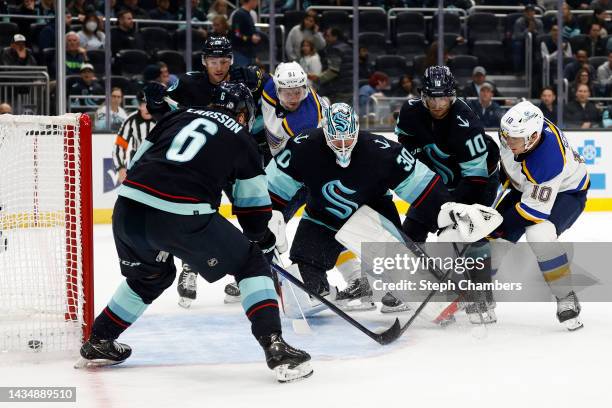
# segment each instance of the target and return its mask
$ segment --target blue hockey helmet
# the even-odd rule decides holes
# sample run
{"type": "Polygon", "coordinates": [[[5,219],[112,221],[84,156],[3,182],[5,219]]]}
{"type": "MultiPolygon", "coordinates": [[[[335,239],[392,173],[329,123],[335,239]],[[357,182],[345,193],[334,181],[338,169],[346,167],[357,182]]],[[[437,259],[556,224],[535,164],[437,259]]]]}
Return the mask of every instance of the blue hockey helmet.
{"type": "Polygon", "coordinates": [[[357,142],[359,130],[359,122],[356,114],[352,107],[344,103],[336,103],[324,110],[323,119],[321,125],[328,145],[336,155],[336,160],[337,164],[344,168],[349,166],[351,157],[351,153],[357,142]]]}
{"type": "Polygon", "coordinates": [[[237,116],[243,112],[246,116],[245,121],[248,125],[248,130],[251,131],[256,118],[256,106],[251,92],[245,84],[233,82],[222,82],[214,89],[210,104],[213,107],[219,107],[231,114],[237,116]]]}

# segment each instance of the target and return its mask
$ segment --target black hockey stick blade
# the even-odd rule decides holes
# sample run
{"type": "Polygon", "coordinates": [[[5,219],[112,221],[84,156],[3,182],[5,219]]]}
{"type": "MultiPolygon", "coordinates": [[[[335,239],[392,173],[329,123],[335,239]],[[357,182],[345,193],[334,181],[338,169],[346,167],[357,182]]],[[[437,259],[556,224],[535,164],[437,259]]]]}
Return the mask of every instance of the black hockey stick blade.
{"type": "Polygon", "coordinates": [[[271,268],[277,273],[281,275],[303,291],[315,298],[325,305],[336,314],[340,317],[375,341],[382,345],[390,344],[398,338],[401,334],[401,328],[399,320],[397,318],[392,326],[388,329],[380,333],[376,333],[368,329],[339,308],[334,304],[328,300],[316,293],[309,291],[301,281],[278,265],[271,263],[271,268]]]}

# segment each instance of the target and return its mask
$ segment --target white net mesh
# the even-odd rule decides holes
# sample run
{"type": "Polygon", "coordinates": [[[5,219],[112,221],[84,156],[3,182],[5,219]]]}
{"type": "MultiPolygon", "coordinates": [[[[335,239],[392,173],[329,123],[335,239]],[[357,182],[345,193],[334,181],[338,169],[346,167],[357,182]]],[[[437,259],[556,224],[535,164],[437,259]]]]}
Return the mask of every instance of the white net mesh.
{"type": "Polygon", "coordinates": [[[27,350],[39,347],[44,351],[74,349],[80,345],[83,320],[83,297],[80,210],[80,155],[78,139],[79,129],[78,117],[74,115],[58,117],[1,115],[0,121],[0,351],[27,350]]]}

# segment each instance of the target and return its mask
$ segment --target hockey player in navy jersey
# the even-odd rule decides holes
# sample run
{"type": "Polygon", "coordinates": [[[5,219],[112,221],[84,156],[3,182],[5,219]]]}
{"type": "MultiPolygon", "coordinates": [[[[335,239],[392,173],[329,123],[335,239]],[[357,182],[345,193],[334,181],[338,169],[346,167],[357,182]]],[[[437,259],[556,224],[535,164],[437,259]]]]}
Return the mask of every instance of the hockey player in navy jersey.
{"type": "MultiPolygon", "coordinates": [[[[567,253],[558,241],[558,236],[573,225],[585,208],[587,192],[590,184],[589,177],[584,160],[574,151],[561,131],[551,122],[546,119],[540,109],[526,100],[514,106],[502,117],[500,131],[502,174],[509,182],[510,191],[496,207],[505,220],[491,235],[516,243],[524,234],[536,257],[543,276],[557,300],[557,318],[570,331],[581,328],[582,324],[579,319],[580,305],[572,288],[571,273],[567,253]]],[[[495,250],[493,260],[497,264],[501,264],[502,256],[496,256],[495,250]]]]}
{"type": "MultiPolygon", "coordinates": [[[[395,131],[399,141],[411,153],[439,175],[451,193],[452,202],[490,206],[494,201],[499,183],[498,169],[499,149],[495,141],[486,134],[479,118],[462,99],[456,98],[456,84],[450,69],[445,66],[432,66],[425,70],[420,99],[411,99],[405,102],[400,111],[395,131]]],[[[437,225],[425,221],[422,209],[410,207],[403,225],[405,230],[412,232],[416,242],[425,242],[428,232],[435,232],[437,225]]],[[[466,310],[472,323],[480,323],[482,316],[489,322],[495,322],[494,305],[491,292],[486,292],[487,302],[472,303],[466,310]]],[[[479,271],[474,271],[472,277],[474,281],[487,282],[491,279],[489,267],[479,271]]],[[[481,251],[488,257],[488,245],[485,242],[471,246],[468,255],[475,256],[481,251]]]]}
{"type": "MultiPolygon", "coordinates": [[[[209,36],[203,45],[202,64],[203,70],[188,72],[180,76],[175,84],[167,89],[159,83],[150,83],[145,86],[148,111],[159,121],[164,114],[180,107],[207,106],[210,102],[214,91],[218,85],[224,81],[244,83],[253,93],[255,101],[259,101],[263,86],[268,76],[261,71],[257,66],[239,67],[233,65],[233,52],[231,43],[225,36],[209,36]]],[[[187,263],[183,263],[183,267],[178,279],[177,290],[179,294],[179,305],[188,309],[197,294],[197,272],[187,263]]],[[[251,131],[258,143],[265,146],[261,117],[260,113],[256,117],[256,123],[251,131]]],[[[226,188],[226,194],[231,197],[231,192],[226,188]]]]}
{"type": "Polygon", "coordinates": [[[345,248],[334,239],[334,234],[361,205],[368,205],[399,227],[400,219],[389,190],[393,191],[416,208],[422,208],[428,222],[435,224],[441,205],[449,199],[446,189],[438,176],[410,154],[403,146],[384,137],[359,130],[358,119],[352,108],[348,104],[338,103],[325,110],[322,128],[306,131],[290,139],[284,148],[266,167],[268,185],[274,208],[281,210],[304,185],[309,189],[305,210],[296,232],[290,252],[290,259],[298,268],[305,285],[312,291],[325,296],[331,291],[325,273],[335,265],[337,257],[345,248]]]}
{"type": "Polygon", "coordinates": [[[271,211],[271,203],[259,153],[248,131],[253,122],[255,107],[250,91],[242,84],[222,84],[216,89],[210,107],[182,109],[165,116],[141,146],[130,164],[126,178],[120,189],[113,215],[113,231],[122,274],[126,277],[102,312],[95,319],[90,337],[81,349],[82,359],[76,364],[80,367],[119,364],[131,355],[130,347],[115,341],[175,279],[176,271],[173,260],[176,256],[194,266],[207,281],[214,282],[229,274],[235,277],[242,292],[242,304],[253,334],[264,350],[268,366],[276,372],[279,382],[292,381],[312,374],[307,353],[289,346],[282,338],[278,304],[269,264],[263,254],[271,252],[275,245],[275,237],[267,226],[271,211]],[[242,233],[217,212],[221,199],[221,189],[228,183],[232,183],[234,196],[233,209],[242,228],[242,233]]]}

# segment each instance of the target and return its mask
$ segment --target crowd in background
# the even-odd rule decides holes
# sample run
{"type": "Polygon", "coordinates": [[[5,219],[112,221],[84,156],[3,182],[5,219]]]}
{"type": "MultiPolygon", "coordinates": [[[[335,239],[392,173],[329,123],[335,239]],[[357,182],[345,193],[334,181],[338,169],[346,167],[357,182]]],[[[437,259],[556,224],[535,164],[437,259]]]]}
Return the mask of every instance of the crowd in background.
{"type": "MultiPolygon", "coordinates": [[[[437,63],[437,41],[429,43],[421,66],[414,66],[412,71],[395,74],[378,69],[367,47],[359,47],[359,66],[353,66],[352,45],[346,32],[337,27],[320,27],[320,13],[311,9],[306,12],[299,23],[286,28],[284,51],[286,60],[298,62],[308,75],[309,84],[333,101],[352,102],[352,78],[354,68],[360,71],[359,105],[362,115],[367,111],[371,96],[401,97],[405,98],[418,96],[419,77],[424,68],[437,63]]],[[[564,112],[565,125],[573,127],[609,127],[612,123],[609,106],[592,101],[593,97],[612,97],[612,41],[611,0],[570,0],[563,4],[563,57],[567,59],[563,74],[569,84],[568,99],[564,112]],[[593,10],[577,17],[570,10],[593,10]]],[[[158,50],[150,50],[141,30],[152,25],[140,24],[137,29],[134,19],[174,21],[185,20],[184,0],[111,0],[111,13],[117,20],[110,32],[114,75],[121,75],[119,53],[126,50],[144,50],[148,59],[146,68],[126,82],[114,84],[110,100],[112,129],[117,129],[127,114],[121,106],[124,94],[135,94],[144,82],[156,79],[170,86],[182,69],[156,58],[158,50]]],[[[101,81],[104,73],[99,60],[92,60],[98,50],[104,50],[106,35],[103,24],[104,0],[74,0],[66,2],[66,67],[68,94],[74,97],[70,105],[77,110],[93,112],[100,127],[105,120],[106,107],[100,107],[104,90],[101,81]]],[[[201,43],[208,35],[225,35],[231,39],[234,50],[234,62],[239,65],[260,64],[264,70],[268,68],[259,57],[265,35],[254,26],[259,20],[258,12],[267,13],[269,3],[256,0],[242,0],[231,2],[224,0],[191,0],[192,22],[209,22],[206,26],[194,25],[194,51],[198,50],[201,43]]],[[[505,35],[511,55],[506,61],[515,74],[524,67],[524,34],[529,31],[538,38],[534,51],[540,62],[558,55],[556,39],[558,29],[554,18],[542,18],[536,14],[536,6],[542,9],[554,7],[555,1],[528,2],[495,0],[476,3],[494,5],[524,5],[523,15],[516,19],[505,35]]],[[[2,65],[20,66],[47,65],[51,76],[56,75],[51,51],[55,46],[55,21],[13,18],[3,20],[15,23],[18,29],[0,55],[2,65]]],[[[471,79],[459,84],[459,96],[469,98],[468,103],[482,119],[486,126],[497,127],[505,106],[514,102],[503,98],[493,80],[487,79],[487,69],[479,65],[473,68],[471,79]]],[[[0,13],[40,16],[55,15],[54,0],[0,1],[0,13]]],[[[556,122],[556,87],[542,87],[536,83],[535,93],[540,95],[542,109],[549,118],[556,122]]],[[[392,7],[437,7],[437,0],[415,0],[379,1],[360,1],[361,6],[392,7]]],[[[458,35],[453,44],[446,44],[445,61],[452,66],[453,58],[465,52],[468,39],[458,35]]],[[[303,10],[312,5],[352,5],[352,0],[300,1],[303,10]]],[[[164,26],[173,33],[172,48],[179,51],[183,25],[164,26]]],[[[446,9],[469,9],[475,4],[468,0],[445,0],[446,9]]],[[[297,9],[294,0],[275,1],[277,13],[297,9]]],[[[391,105],[391,111],[398,111],[400,103],[391,105]]],[[[200,69],[196,59],[193,69],[200,69]]]]}

